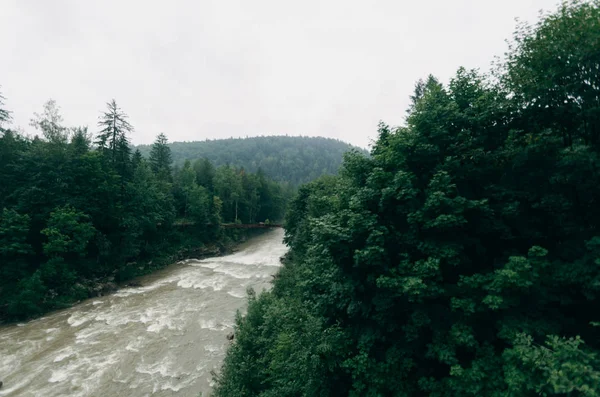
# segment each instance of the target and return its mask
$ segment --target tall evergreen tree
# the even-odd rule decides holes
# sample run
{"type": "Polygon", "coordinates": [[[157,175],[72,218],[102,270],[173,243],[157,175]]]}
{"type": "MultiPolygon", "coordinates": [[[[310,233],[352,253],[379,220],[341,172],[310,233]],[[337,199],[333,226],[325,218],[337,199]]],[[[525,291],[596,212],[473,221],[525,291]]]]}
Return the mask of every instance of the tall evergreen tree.
{"type": "Polygon", "coordinates": [[[80,156],[90,151],[91,145],[91,138],[88,132],[88,127],[78,127],[72,129],[71,136],[71,152],[76,156],[80,156]]]}
{"type": "Polygon", "coordinates": [[[128,117],[117,105],[114,99],[107,103],[107,110],[103,112],[98,123],[101,129],[96,138],[96,143],[101,150],[107,153],[113,164],[116,164],[119,160],[123,160],[123,155],[119,153],[124,150],[129,153],[129,143],[127,134],[133,132],[133,126],[127,121],[128,117]]]}
{"type": "Polygon", "coordinates": [[[132,165],[134,169],[134,170],[141,165],[144,160],[142,155],[138,148],[136,149],[132,157],[132,165]]]}
{"type": "Polygon", "coordinates": [[[223,203],[223,219],[227,222],[238,222],[239,202],[243,193],[241,174],[235,167],[229,166],[223,166],[218,168],[217,167],[215,178],[215,192],[221,199],[223,203]]]}
{"type": "Polygon", "coordinates": [[[131,177],[131,148],[128,137],[125,135],[121,135],[118,140],[117,145],[116,157],[114,163],[118,173],[123,177],[131,177]]]}
{"type": "Polygon", "coordinates": [[[10,112],[4,108],[5,104],[4,103],[5,98],[0,91],[0,132],[1,132],[3,128],[3,124],[7,123],[11,120],[10,112]]]}
{"type": "Polygon", "coordinates": [[[159,179],[170,181],[172,178],[171,171],[172,161],[171,150],[168,144],[168,140],[165,134],[161,132],[157,137],[150,152],[149,160],[152,171],[159,177],[159,179]]]}
{"type": "Polygon", "coordinates": [[[193,167],[196,172],[198,184],[206,188],[211,192],[215,191],[214,190],[214,181],[216,172],[215,167],[208,159],[204,158],[205,159],[199,159],[194,162],[193,167]]]}

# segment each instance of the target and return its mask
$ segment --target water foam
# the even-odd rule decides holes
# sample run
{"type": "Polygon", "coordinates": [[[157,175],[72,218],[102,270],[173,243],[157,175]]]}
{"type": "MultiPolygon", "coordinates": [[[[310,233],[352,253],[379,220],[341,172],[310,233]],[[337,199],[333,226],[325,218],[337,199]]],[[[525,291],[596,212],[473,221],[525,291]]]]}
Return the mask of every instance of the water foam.
{"type": "Polygon", "coordinates": [[[140,364],[136,367],[135,371],[141,374],[154,375],[158,374],[162,377],[176,377],[180,375],[180,374],[172,370],[171,368],[173,364],[171,361],[167,360],[165,361],[152,363],[150,364],[140,364]]]}
{"type": "Polygon", "coordinates": [[[245,292],[235,291],[228,291],[227,294],[233,297],[238,298],[244,298],[246,297],[246,293],[245,292]]]}
{"type": "Polygon", "coordinates": [[[60,350],[56,357],[54,358],[53,362],[56,363],[63,361],[65,359],[76,355],[75,351],[70,347],[67,347],[67,348],[60,350]]]}
{"type": "Polygon", "coordinates": [[[37,373],[33,373],[20,379],[20,382],[16,382],[16,383],[11,382],[10,385],[6,385],[1,389],[0,390],[0,396],[12,394],[10,393],[18,391],[28,386],[34,378],[38,375],[37,373]]]}
{"type": "Polygon", "coordinates": [[[51,376],[48,380],[48,382],[52,383],[56,383],[64,381],[69,378],[70,374],[70,370],[66,369],[61,368],[61,369],[51,371],[51,376]]]}
{"type": "Polygon", "coordinates": [[[134,352],[139,352],[142,347],[143,347],[144,343],[143,344],[144,339],[140,336],[138,336],[135,341],[130,341],[125,348],[127,351],[134,352]]]}
{"type": "Polygon", "coordinates": [[[227,263],[229,264],[219,266],[214,269],[214,273],[215,272],[227,275],[237,279],[249,279],[255,277],[257,272],[257,267],[248,265],[244,266],[233,264],[227,263]]]}
{"type": "Polygon", "coordinates": [[[220,346],[212,344],[208,344],[204,346],[204,350],[210,353],[211,353],[214,357],[215,353],[219,353],[223,351],[223,346],[220,346]]]}
{"type": "Polygon", "coordinates": [[[210,288],[214,291],[221,291],[226,284],[228,280],[224,275],[220,274],[216,274],[209,276],[202,274],[189,274],[188,277],[180,279],[177,285],[182,288],[206,289],[210,288]]]}
{"type": "Polygon", "coordinates": [[[201,329],[207,329],[213,331],[222,331],[226,329],[231,327],[231,326],[224,322],[219,322],[218,323],[216,319],[201,319],[198,321],[198,325],[199,323],[201,329]]]}
{"type": "Polygon", "coordinates": [[[170,269],[157,281],[140,288],[127,288],[113,295],[90,301],[79,307],[53,314],[33,328],[28,323],[20,325],[25,327],[0,330],[0,373],[8,381],[0,395],[47,396],[65,395],[86,397],[100,395],[184,395],[201,385],[203,391],[212,381],[208,371],[220,362],[228,345],[224,335],[234,324],[235,310],[242,306],[246,286],[262,286],[279,259],[279,242],[268,241],[227,257],[203,261],[185,261],[186,265],[170,269]],[[166,284],[170,285],[145,296],[140,295],[158,289],[166,284]],[[47,338],[57,338],[50,344],[43,340],[47,338]],[[178,330],[177,334],[165,330],[178,330]]]}
{"type": "Polygon", "coordinates": [[[102,324],[98,324],[94,326],[90,325],[82,329],[75,334],[75,344],[88,344],[92,345],[100,342],[94,341],[89,341],[94,337],[100,335],[104,335],[106,332],[106,327],[102,326],[102,324]]]}
{"type": "Polygon", "coordinates": [[[163,281],[156,282],[150,285],[142,287],[132,288],[127,288],[121,289],[113,295],[117,297],[128,297],[132,295],[143,294],[147,292],[155,290],[169,283],[169,280],[161,280],[163,281]]]}
{"type": "Polygon", "coordinates": [[[72,313],[70,317],[67,319],[67,323],[72,327],[78,327],[94,319],[95,314],[94,312],[90,313],[85,313],[77,311],[77,312],[72,313]]]}
{"type": "Polygon", "coordinates": [[[211,262],[203,262],[196,265],[192,265],[190,266],[206,268],[210,269],[214,269],[220,266],[219,263],[211,262]]]}
{"type": "Polygon", "coordinates": [[[169,310],[168,306],[163,308],[147,308],[140,318],[140,322],[147,325],[147,332],[158,333],[164,329],[173,330],[180,330],[180,327],[182,320],[172,316],[173,312],[177,312],[179,310],[169,310]]]}

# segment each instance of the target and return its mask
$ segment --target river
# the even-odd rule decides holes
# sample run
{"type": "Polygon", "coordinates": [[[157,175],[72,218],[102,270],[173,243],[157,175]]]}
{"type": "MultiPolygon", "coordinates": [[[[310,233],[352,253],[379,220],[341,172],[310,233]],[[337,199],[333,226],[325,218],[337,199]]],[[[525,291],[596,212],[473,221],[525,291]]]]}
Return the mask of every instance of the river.
{"type": "Polygon", "coordinates": [[[122,289],[112,295],[91,299],[71,308],[26,323],[0,327],[0,378],[4,383],[0,396],[46,397],[59,396],[188,396],[209,395],[212,385],[211,370],[218,369],[229,344],[226,335],[232,331],[236,311],[246,307],[246,287],[253,287],[257,292],[269,287],[272,276],[280,265],[279,259],[288,249],[282,242],[283,230],[276,229],[254,238],[243,244],[236,253],[227,256],[180,262],[139,280],[143,287],[122,289]]]}

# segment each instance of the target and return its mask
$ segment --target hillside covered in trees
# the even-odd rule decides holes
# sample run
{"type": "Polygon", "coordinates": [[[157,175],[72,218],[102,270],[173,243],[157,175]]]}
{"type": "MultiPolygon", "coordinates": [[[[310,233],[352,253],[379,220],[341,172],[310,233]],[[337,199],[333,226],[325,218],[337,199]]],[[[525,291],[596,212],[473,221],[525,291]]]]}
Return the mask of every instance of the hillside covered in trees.
{"type": "MultiPolygon", "coordinates": [[[[355,148],[344,142],[330,138],[316,137],[269,136],[237,138],[191,142],[176,142],[169,144],[175,165],[182,165],[185,160],[207,159],[217,166],[224,165],[230,165],[254,172],[261,170],[268,176],[279,182],[286,182],[296,186],[313,180],[323,175],[336,174],[342,162],[343,154],[351,149],[355,148]]],[[[141,145],[137,147],[143,155],[148,156],[151,148],[149,145],[141,145]]]]}
{"type": "Polygon", "coordinates": [[[4,98],[0,97],[0,319],[27,318],[90,296],[97,280],[123,281],[149,269],[150,263],[177,251],[223,240],[223,232],[219,226],[221,222],[253,222],[282,219],[288,192],[261,173],[252,174],[232,165],[216,166],[207,160],[187,161],[175,170],[172,166],[172,155],[165,136],[161,134],[152,146],[147,161],[138,150],[133,153],[128,137],[133,127],[113,99],[102,114],[96,135],[89,133],[87,127],[70,128],[64,125],[58,107],[53,100],[47,103],[42,114],[36,114],[32,123],[40,135],[29,138],[9,128],[10,112],[4,107],[4,98]],[[181,232],[173,224],[182,219],[194,227],[181,232]]]}
{"type": "Polygon", "coordinates": [[[286,241],[292,248],[271,292],[257,296],[251,292],[247,315],[238,317],[235,340],[217,377],[216,396],[498,396],[600,396],[600,119],[600,2],[572,1],[543,16],[535,26],[520,25],[503,60],[492,76],[461,68],[446,86],[432,76],[417,84],[405,126],[393,128],[381,123],[378,140],[369,157],[356,153],[346,155],[340,175],[324,178],[301,187],[286,216],[286,241]]]}

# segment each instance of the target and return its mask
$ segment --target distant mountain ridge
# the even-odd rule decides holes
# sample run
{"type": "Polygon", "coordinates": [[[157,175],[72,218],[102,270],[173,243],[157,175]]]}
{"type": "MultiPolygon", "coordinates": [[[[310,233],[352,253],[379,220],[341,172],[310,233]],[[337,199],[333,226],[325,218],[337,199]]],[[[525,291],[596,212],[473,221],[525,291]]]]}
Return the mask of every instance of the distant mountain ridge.
{"type": "MultiPolygon", "coordinates": [[[[239,138],[186,142],[174,142],[169,144],[175,165],[181,166],[187,160],[193,161],[202,158],[207,158],[217,166],[228,164],[238,167],[242,167],[251,172],[255,172],[260,168],[268,176],[278,181],[287,182],[293,185],[298,185],[315,179],[322,175],[337,173],[342,162],[343,154],[348,151],[353,149],[366,153],[367,151],[336,139],[320,137],[286,136],[258,136],[260,137],[239,138]]],[[[136,147],[147,157],[150,151],[151,145],[140,145],[136,147]]]]}

